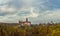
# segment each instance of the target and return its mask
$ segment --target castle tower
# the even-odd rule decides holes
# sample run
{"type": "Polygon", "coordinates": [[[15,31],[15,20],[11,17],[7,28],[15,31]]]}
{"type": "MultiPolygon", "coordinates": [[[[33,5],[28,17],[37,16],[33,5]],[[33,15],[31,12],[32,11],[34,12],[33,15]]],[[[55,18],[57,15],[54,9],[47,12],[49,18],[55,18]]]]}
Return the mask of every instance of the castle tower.
{"type": "Polygon", "coordinates": [[[28,18],[26,18],[26,22],[28,22],[28,18]]]}
{"type": "Polygon", "coordinates": [[[19,21],[19,24],[21,24],[29,26],[31,25],[31,22],[27,20],[29,19],[27,18],[26,17],[26,21],[19,21]]]}
{"type": "Polygon", "coordinates": [[[31,24],[30,20],[29,22],[27,17],[26,20],[24,23],[26,25],[30,26],[31,24]]]}

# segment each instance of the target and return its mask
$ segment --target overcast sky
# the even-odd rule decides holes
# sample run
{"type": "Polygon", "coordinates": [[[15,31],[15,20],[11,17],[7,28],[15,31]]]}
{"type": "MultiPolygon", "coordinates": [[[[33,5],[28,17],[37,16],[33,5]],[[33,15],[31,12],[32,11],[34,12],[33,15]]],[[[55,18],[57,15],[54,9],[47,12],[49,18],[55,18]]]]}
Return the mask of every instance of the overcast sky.
{"type": "Polygon", "coordinates": [[[20,20],[26,21],[25,20],[25,18],[28,18],[30,22],[31,21],[33,23],[44,23],[52,21],[56,22],[60,22],[60,0],[0,0],[0,22],[4,22],[15,23],[19,21],[20,20]]]}

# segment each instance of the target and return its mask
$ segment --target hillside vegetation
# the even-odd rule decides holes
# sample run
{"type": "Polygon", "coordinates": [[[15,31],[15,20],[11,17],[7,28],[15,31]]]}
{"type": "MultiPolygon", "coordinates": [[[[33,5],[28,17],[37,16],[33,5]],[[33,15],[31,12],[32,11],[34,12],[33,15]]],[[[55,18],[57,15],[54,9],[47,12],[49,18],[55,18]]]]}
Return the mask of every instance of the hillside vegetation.
{"type": "Polygon", "coordinates": [[[0,28],[0,36],[60,36],[60,24],[59,23],[57,24],[43,24],[37,25],[25,26],[15,25],[13,26],[5,24],[3,26],[1,23],[0,28]]]}

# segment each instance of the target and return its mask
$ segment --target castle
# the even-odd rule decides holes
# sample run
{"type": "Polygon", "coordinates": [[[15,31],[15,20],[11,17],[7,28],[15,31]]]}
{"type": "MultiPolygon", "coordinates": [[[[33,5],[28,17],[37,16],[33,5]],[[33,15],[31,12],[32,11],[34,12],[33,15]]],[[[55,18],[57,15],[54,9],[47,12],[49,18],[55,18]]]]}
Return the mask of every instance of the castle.
{"type": "Polygon", "coordinates": [[[27,18],[26,17],[26,21],[20,21],[17,23],[1,23],[0,21],[0,26],[1,24],[4,25],[8,25],[12,26],[17,25],[22,25],[26,26],[24,25],[29,26],[31,25],[31,22],[27,20],[29,19],[27,18]]]}
{"type": "Polygon", "coordinates": [[[19,21],[19,24],[24,25],[30,26],[31,24],[31,22],[27,20],[29,19],[27,18],[26,17],[26,21],[19,21]]]}

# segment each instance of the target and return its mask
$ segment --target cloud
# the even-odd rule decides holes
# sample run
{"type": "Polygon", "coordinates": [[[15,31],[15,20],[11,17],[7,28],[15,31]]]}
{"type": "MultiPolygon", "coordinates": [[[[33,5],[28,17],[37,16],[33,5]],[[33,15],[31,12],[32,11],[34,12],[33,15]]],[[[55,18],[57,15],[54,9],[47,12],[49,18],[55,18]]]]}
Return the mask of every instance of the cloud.
{"type": "Polygon", "coordinates": [[[54,10],[50,11],[52,10],[48,10],[43,13],[42,12],[38,18],[39,18],[38,22],[39,20],[42,24],[42,22],[47,23],[53,21],[54,23],[59,22],[60,22],[59,19],[60,21],[60,16],[59,12],[60,14],[60,9],[56,9],[54,10]]]}
{"type": "MultiPolygon", "coordinates": [[[[23,10],[26,16],[23,17],[27,18],[32,17],[34,18],[39,16],[39,10],[38,10],[34,7],[29,7],[22,9],[22,12],[23,10]]],[[[24,15],[23,13],[22,15],[24,15]]]]}
{"type": "Polygon", "coordinates": [[[0,4],[2,4],[8,2],[8,0],[0,0],[0,4]]]}
{"type": "Polygon", "coordinates": [[[0,0],[0,21],[3,22],[17,22],[19,20],[25,20],[25,18],[29,18],[31,22],[32,21],[34,23],[38,23],[42,22],[40,23],[45,22],[49,22],[53,20],[55,22],[60,22],[59,18],[60,19],[59,15],[60,16],[59,12],[60,14],[60,8],[57,7],[59,7],[59,3],[57,6],[57,3],[54,2],[57,0],[0,0]]]}

